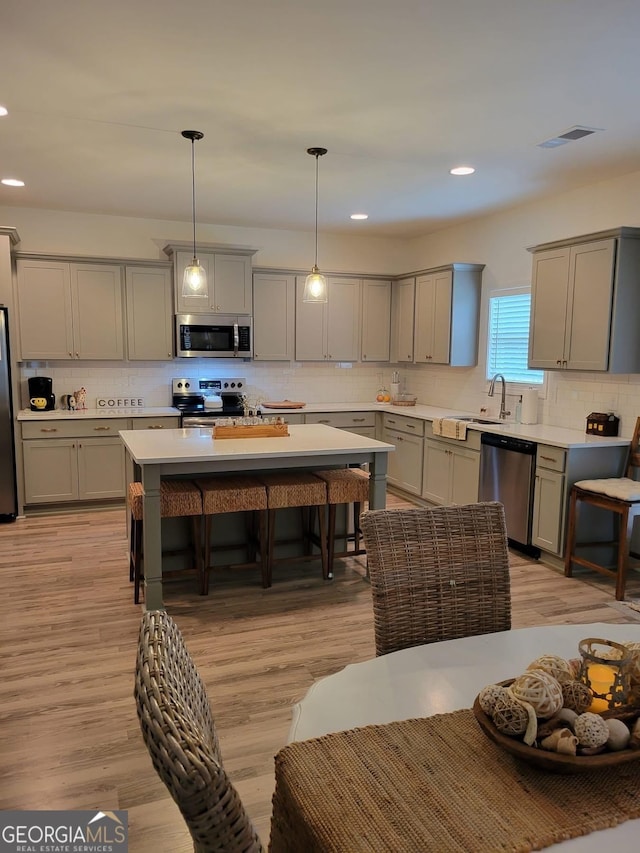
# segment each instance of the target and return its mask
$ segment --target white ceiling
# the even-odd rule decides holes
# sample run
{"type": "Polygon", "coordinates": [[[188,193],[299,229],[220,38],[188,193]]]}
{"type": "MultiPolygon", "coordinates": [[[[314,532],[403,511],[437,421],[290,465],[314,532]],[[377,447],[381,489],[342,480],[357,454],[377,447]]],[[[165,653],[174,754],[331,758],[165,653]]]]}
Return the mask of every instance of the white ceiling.
{"type": "Polygon", "coordinates": [[[185,221],[191,218],[191,143],[180,136],[181,129],[200,129],[206,136],[195,145],[198,222],[289,229],[314,229],[315,164],[305,148],[322,145],[330,151],[320,162],[319,229],[368,235],[413,236],[531,199],[640,170],[640,2],[636,0],[265,0],[18,0],[4,4],[0,22],[0,103],[10,110],[0,121],[0,177],[19,177],[27,183],[22,189],[0,186],[0,204],[185,221]],[[555,149],[541,149],[537,144],[576,125],[600,128],[604,131],[555,149]],[[471,178],[451,177],[448,168],[463,163],[477,167],[471,178]],[[349,221],[350,212],[369,212],[367,223],[349,221]]]}

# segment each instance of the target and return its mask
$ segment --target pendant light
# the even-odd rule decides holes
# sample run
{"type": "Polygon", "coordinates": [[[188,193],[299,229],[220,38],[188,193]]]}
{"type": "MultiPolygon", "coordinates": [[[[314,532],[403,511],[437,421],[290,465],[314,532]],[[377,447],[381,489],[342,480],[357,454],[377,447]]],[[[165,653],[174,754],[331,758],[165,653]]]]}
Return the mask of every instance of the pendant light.
{"type": "Polygon", "coordinates": [[[315,262],[311,272],[306,278],[303,295],[303,302],[314,303],[327,303],[327,280],[320,272],[317,265],[318,227],[318,159],[327,153],[327,149],[320,147],[307,148],[307,153],[316,158],[315,208],[315,262]]]}
{"type": "Polygon", "coordinates": [[[194,130],[183,130],[181,136],[191,140],[192,195],[193,246],[193,256],[191,264],[185,268],[183,277],[182,292],[182,297],[200,297],[207,296],[208,291],[206,270],[201,266],[196,253],[196,218],[195,195],[195,160],[194,149],[195,141],[203,139],[204,133],[194,130]]]}

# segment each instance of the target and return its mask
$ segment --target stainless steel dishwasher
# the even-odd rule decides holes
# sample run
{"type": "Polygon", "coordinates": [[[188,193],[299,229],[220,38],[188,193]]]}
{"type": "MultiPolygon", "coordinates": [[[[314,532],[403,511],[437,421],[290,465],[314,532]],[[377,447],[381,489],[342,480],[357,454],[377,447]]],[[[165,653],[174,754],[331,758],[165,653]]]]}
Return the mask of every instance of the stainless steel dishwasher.
{"type": "Polygon", "coordinates": [[[498,501],[504,505],[508,538],[513,546],[534,556],[539,556],[540,550],[531,545],[531,527],[534,481],[536,444],[530,441],[497,434],[483,433],[481,439],[481,454],[479,500],[484,501],[498,501]]]}

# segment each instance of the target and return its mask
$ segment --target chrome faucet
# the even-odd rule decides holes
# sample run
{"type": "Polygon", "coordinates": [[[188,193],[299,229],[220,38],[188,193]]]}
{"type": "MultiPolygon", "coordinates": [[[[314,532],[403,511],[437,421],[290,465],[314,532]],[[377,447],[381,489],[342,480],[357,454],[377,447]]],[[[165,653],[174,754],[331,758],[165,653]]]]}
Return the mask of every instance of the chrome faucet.
{"type": "Polygon", "coordinates": [[[502,382],[502,388],[499,419],[504,419],[512,413],[506,410],[506,384],[503,374],[496,373],[491,380],[488,392],[488,396],[493,397],[494,395],[496,380],[500,379],[502,382]]]}

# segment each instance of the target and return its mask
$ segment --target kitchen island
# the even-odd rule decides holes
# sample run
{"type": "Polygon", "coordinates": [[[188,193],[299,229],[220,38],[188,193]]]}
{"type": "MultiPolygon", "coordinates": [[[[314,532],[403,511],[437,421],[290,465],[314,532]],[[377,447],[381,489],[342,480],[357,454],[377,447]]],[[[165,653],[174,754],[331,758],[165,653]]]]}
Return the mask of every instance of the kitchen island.
{"type": "Polygon", "coordinates": [[[138,465],[143,489],[143,552],[145,556],[145,607],[150,610],[163,608],[162,579],[160,493],[160,479],[175,476],[196,476],[215,473],[264,472],[270,470],[323,468],[368,463],[370,474],[369,508],[384,509],[386,500],[387,453],[394,450],[393,445],[324,425],[290,425],[288,436],[260,438],[214,439],[211,429],[202,428],[153,431],[125,430],[120,432],[128,458],[127,468],[131,471],[138,465]]]}

